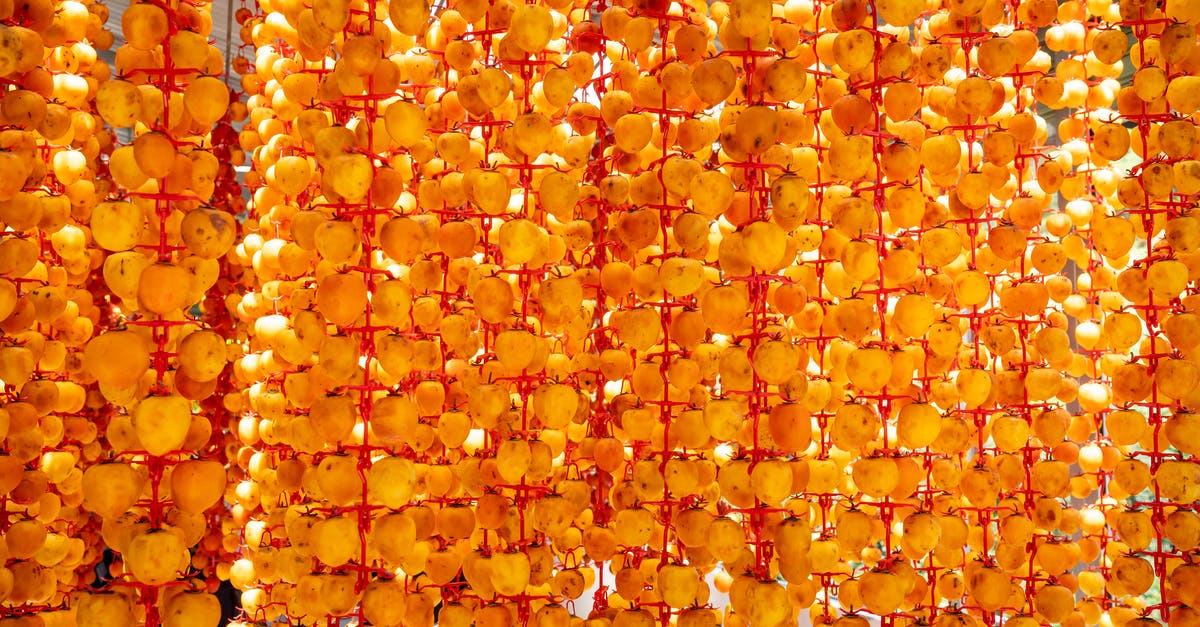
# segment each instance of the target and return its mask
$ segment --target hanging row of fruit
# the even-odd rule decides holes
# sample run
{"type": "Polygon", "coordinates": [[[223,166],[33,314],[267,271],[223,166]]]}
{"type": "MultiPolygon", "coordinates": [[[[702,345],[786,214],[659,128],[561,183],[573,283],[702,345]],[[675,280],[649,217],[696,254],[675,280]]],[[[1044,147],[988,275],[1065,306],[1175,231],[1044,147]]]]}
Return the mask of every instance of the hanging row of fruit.
{"type": "Polygon", "coordinates": [[[226,581],[241,593],[236,625],[367,623],[383,627],[778,627],[784,624],[1123,627],[1200,625],[1200,254],[1199,3],[1188,0],[616,0],[312,0],[262,0],[235,13],[244,54],[226,63],[206,0],[150,0],[125,7],[116,43],[103,0],[29,0],[0,4],[0,532],[0,624],[27,627],[215,627],[224,620],[215,591],[226,581]]]}
{"type": "Polygon", "coordinates": [[[219,161],[216,122],[246,112],[243,104],[230,109],[231,93],[223,80],[223,57],[208,39],[213,23],[206,3],[134,4],[117,17],[123,43],[108,57],[115,36],[104,28],[111,15],[104,3],[69,0],[33,0],[0,6],[0,218],[6,227],[0,239],[1,382],[0,432],[5,438],[0,464],[4,568],[0,572],[3,622],[24,625],[216,625],[221,618],[215,570],[228,556],[218,527],[229,511],[219,506],[226,492],[228,415],[217,392],[232,391],[222,377],[232,348],[221,292],[231,287],[222,260],[240,232],[227,197],[234,181],[232,165],[219,161]]]}

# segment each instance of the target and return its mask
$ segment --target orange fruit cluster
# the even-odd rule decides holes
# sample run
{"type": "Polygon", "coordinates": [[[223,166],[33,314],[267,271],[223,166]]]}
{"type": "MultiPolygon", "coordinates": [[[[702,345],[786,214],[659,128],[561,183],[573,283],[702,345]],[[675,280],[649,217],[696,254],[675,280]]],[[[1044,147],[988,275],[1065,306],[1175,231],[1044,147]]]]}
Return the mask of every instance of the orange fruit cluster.
{"type": "Polygon", "coordinates": [[[257,70],[243,79],[254,127],[242,130],[242,147],[253,153],[254,221],[239,256],[259,284],[235,306],[251,340],[237,377],[250,391],[242,441],[255,452],[247,477],[264,492],[242,505],[271,533],[246,544],[231,573],[253,622],[359,613],[371,623],[422,625],[438,622],[712,622],[860,621],[862,611],[902,623],[993,620],[1121,624],[1139,616],[1189,621],[1187,554],[1199,541],[1190,435],[1197,371],[1189,338],[1195,226],[1188,214],[1197,186],[1193,127],[1196,12],[1184,3],[748,2],[719,3],[424,3],[264,5],[242,28],[257,70]],[[598,586],[590,613],[562,609],[598,586]]]}
{"type": "Polygon", "coordinates": [[[218,625],[217,581],[241,590],[240,624],[328,624],[346,619],[377,626],[772,627],[790,623],[920,625],[1192,626],[1200,622],[1200,464],[1200,217],[1200,153],[1195,122],[1200,105],[1200,4],[1189,0],[677,0],[450,0],[263,0],[236,15],[247,56],[235,60],[241,99],[229,91],[206,3],[138,2],[121,15],[123,41],[110,68],[94,52],[111,44],[100,3],[43,0],[0,9],[0,351],[3,523],[0,613],[28,625],[218,625]],[[242,200],[231,170],[248,156],[242,200]]]}
{"type": "Polygon", "coordinates": [[[238,113],[222,77],[222,56],[207,39],[213,27],[206,3],[133,5],[116,17],[124,37],[113,58],[100,54],[115,42],[104,26],[110,14],[101,2],[38,0],[0,5],[0,218],[5,226],[0,238],[0,380],[1,490],[5,509],[0,587],[4,621],[25,625],[216,625],[221,617],[214,576],[206,582],[195,576],[214,572],[223,536],[209,524],[223,515],[218,507],[227,487],[221,419],[205,410],[228,361],[226,337],[212,330],[218,317],[204,313],[202,304],[223,273],[220,260],[234,244],[239,228],[232,215],[209,205],[220,182],[234,172],[213,154],[213,125],[238,113]]]}

